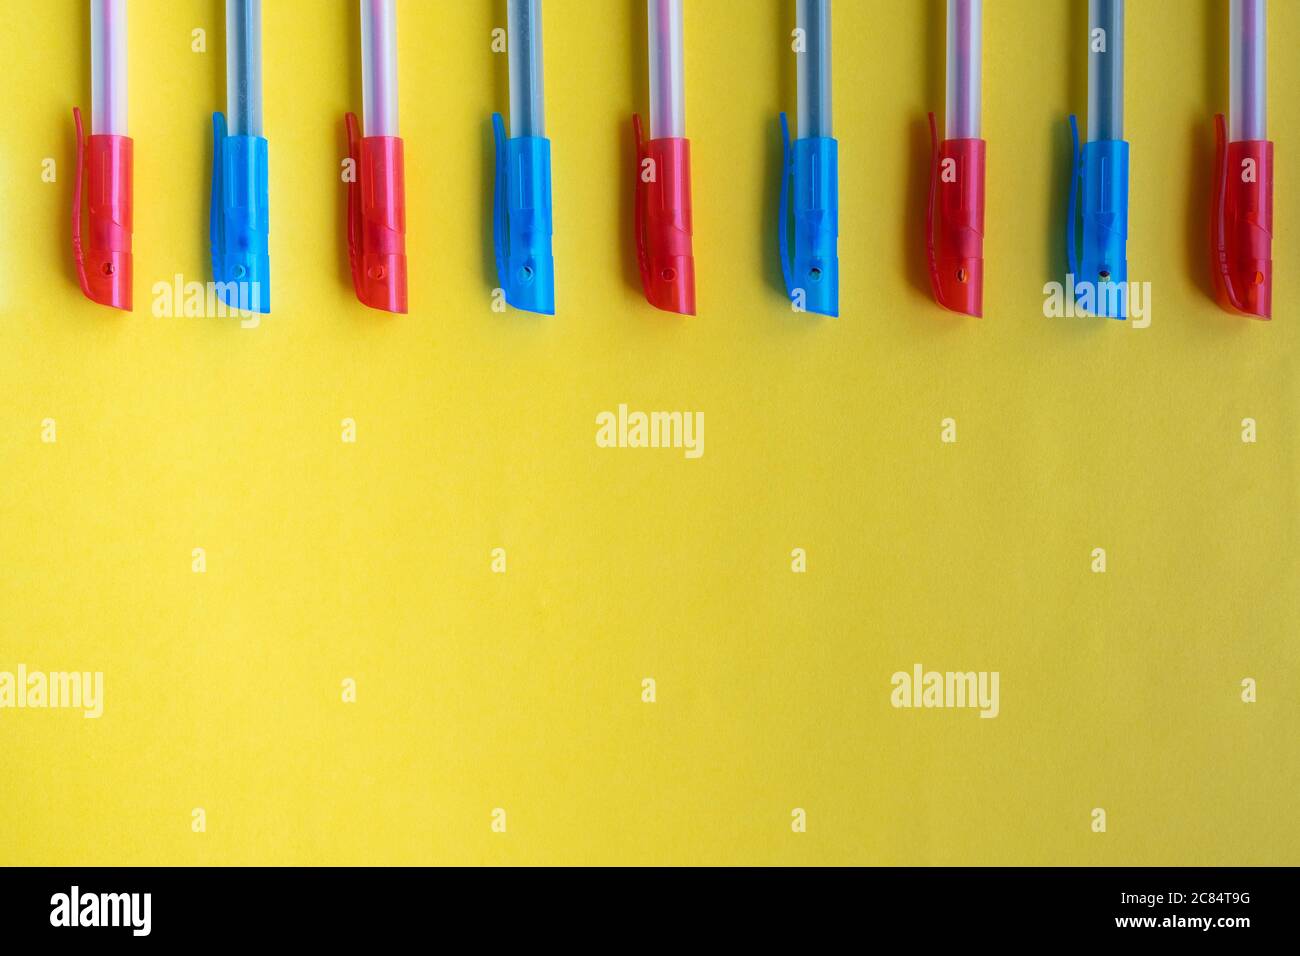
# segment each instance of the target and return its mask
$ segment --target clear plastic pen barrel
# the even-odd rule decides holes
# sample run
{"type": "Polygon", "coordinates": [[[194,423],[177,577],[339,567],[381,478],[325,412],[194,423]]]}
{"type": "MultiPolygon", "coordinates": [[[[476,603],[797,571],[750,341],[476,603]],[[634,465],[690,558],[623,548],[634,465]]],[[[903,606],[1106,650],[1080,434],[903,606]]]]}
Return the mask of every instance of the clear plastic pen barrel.
{"type": "Polygon", "coordinates": [[[1267,91],[1266,74],[1266,0],[1232,0],[1230,11],[1231,50],[1230,55],[1231,95],[1230,114],[1230,140],[1235,141],[1259,141],[1268,140],[1266,106],[1267,91]]]}
{"type": "Polygon", "coordinates": [[[948,19],[946,139],[981,139],[982,77],[982,0],[948,0],[948,19]]]}
{"type": "Polygon", "coordinates": [[[1089,86],[1088,137],[1089,141],[1124,140],[1124,0],[1090,0],[1089,23],[1089,86]]]}
{"type": "Polygon", "coordinates": [[[258,137],[263,136],[262,91],[262,61],[261,0],[226,0],[227,121],[230,135],[258,137]]]}
{"type": "Polygon", "coordinates": [[[649,44],[650,86],[650,134],[652,139],[685,137],[684,31],[683,24],[683,0],[647,0],[649,44]]]}
{"type": "Polygon", "coordinates": [[[542,14],[542,0],[508,0],[508,49],[510,76],[510,124],[512,137],[545,137],[542,14]]]}
{"type": "Polygon", "coordinates": [[[798,134],[800,138],[833,137],[831,62],[831,0],[797,0],[797,24],[806,44],[804,52],[798,57],[798,134]]]}
{"type": "Polygon", "coordinates": [[[91,130],[93,134],[128,136],[127,89],[127,39],[126,0],[90,0],[92,63],[92,105],[91,130]]]}
{"type": "Polygon", "coordinates": [[[398,121],[398,92],[395,0],[361,0],[361,31],[363,63],[364,136],[396,137],[400,135],[398,121]]]}

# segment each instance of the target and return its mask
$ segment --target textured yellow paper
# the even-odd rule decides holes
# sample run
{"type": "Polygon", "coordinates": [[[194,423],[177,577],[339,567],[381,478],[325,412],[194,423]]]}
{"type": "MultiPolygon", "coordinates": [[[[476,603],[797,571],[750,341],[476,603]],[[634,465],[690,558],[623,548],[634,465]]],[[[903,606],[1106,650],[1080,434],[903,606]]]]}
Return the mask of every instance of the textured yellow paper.
{"type": "Polygon", "coordinates": [[[37,17],[9,17],[0,46],[6,103],[0,170],[0,667],[104,672],[104,714],[0,709],[0,864],[648,863],[1299,864],[1300,351],[1300,72],[1300,2],[1271,4],[1271,134],[1277,145],[1277,316],[1270,326],[1224,315],[1209,298],[1205,245],[1214,112],[1227,107],[1226,0],[1137,0],[1129,5],[1127,129],[1133,152],[1131,274],[1152,283],[1152,326],[1042,317],[1043,283],[1062,277],[1068,112],[1086,110],[1085,2],[996,0],[986,3],[984,113],[989,152],[986,319],[962,320],[931,305],[921,252],[930,109],[943,110],[944,4],[930,0],[836,0],[835,83],[842,170],[843,318],[793,316],[781,293],[774,244],[779,110],[795,108],[792,1],[687,0],[688,130],[693,140],[700,318],[678,321],[643,304],[631,255],[632,110],[647,108],[641,0],[547,0],[547,121],[553,142],[558,317],[491,311],[489,113],[507,106],[505,60],[489,48],[505,4],[473,0],[401,0],[401,122],[408,158],[412,314],[395,319],[362,310],[351,295],[344,248],[343,112],[361,107],[356,3],[340,0],[266,0],[265,125],[270,142],[274,314],[253,330],[229,320],[152,316],[152,283],[206,278],[211,113],[225,104],[221,2],[131,0],[131,130],[136,142],[136,314],[124,317],[89,305],[76,288],[66,237],[74,150],[70,107],[90,105],[86,3],[51,0],[37,17]],[[706,454],[596,448],[595,415],[618,407],[706,412],[706,454]],[[891,674],[923,667],[1001,673],[1000,715],[890,707],[891,674]],[[791,573],[792,549],[807,549],[807,573],[791,573]],[[940,442],[942,419],[956,420],[958,442],[940,442]],[[1258,702],[1242,703],[1242,679],[1258,681],[1258,702]],[[1258,442],[1242,443],[1242,419],[1257,420],[1258,442]],[[1091,832],[1092,809],[1107,811],[1107,833],[1091,832]],[[1091,572],[1093,548],[1106,549],[1107,573],[1091,572]]]}

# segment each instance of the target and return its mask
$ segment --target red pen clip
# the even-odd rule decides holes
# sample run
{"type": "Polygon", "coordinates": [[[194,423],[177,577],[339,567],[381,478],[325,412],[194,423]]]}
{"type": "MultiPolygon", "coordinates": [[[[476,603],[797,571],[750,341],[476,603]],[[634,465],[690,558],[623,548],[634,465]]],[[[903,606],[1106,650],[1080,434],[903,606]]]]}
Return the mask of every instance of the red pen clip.
{"type": "Polygon", "coordinates": [[[133,143],[130,137],[104,134],[85,136],[80,109],[73,108],[77,143],[77,162],[71,223],[73,252],[79,283],[85,295],[95,302],[127,311],[132,311],[133,143]],[[83,182],[86,196],[87,238],[83,245],[83,182]]]}
{"type": "Polygon", "coordinates": [[[931,112],[929,119],[932,143],[932,169],[926,229],[928,259],[934,296],[940,305],[950,310],[978,317],[982,315],[984,267],[983,254],[983,237],[985,221],[985,173],[986,145],[983,139],[948,139],[940,143],[935,117],[931,112]],[[936,206],[940,222],[936,238],[936,206]]]}
{"type": "Polygon", "coordinates": [[[1224,309],[1267,321],[1271,317],[1273,265],[1272,260],[1273,196],[1273,142],[1262,140],[1228,142],[1225,118],[1220,113],[1216,118],[1216,178],[1211,217],[1211,237],[1214,283],[1218,300],[1224,309]]]}
{"type": "Polygon", "coordinates": [[[692,208],[689,140],[682,138],[664,138],[644,140],[641,117],[634,114],[633,121],[638,160],[635,226],[638,259],[646,298],[654,307],[670,312],[688,315],[696,315],[695,272],[692,244],[692,208]]]}
{"type": "Polygon", "coordinates": [[[405,204],[404,148],[402,138],[385,136],[361,137],[357,115],[348,112],[346,119],[350,155],[355,165],[355,180],[349,185],[348,214],[349,255],[354,286],[359,300],[368,307],[404,315],[408,310],[408,275],[405,245],[406,221],[405,204]]]}

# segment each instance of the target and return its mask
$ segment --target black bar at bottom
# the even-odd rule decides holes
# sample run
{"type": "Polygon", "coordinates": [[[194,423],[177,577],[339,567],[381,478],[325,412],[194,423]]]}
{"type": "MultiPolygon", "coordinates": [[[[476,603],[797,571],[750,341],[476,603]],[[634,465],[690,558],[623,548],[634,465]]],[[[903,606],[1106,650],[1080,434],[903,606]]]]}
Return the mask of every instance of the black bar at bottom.
{"type": "Polygon", "coordinates": [[[1200,938],[1230,945],[1257,932],[1285,933],[1293,917],[1297,870],[1168,868],[1098,869],[614,869],[288,869],[284,868],[0,869],[0,937],[8,944],[28,937],[56,943],[60,937],[86,944],[156,940],[168,942],[319,941],[324,944],[393,939],[472,932],[485,942],[515,933],[534,943],[549,939],[659,940],[657,946],[714,936],[728,940],[783,931],[810,940],[833,933],[883,941],[901,933],[924,946],[947,939],[970,942],[1096,936],[1180,943],[1200,938]]]}

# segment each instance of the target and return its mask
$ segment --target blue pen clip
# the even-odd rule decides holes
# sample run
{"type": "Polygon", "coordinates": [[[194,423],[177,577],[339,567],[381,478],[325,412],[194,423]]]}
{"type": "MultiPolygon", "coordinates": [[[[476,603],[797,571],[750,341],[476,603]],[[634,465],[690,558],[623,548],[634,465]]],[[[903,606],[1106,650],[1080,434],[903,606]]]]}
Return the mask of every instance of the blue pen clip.
{"type": "Polygon", "coordinates": [[[555,315],[554,266],[552,247],[551,159],[549,138],[537,137],[507,138],[502,116],[494,113],[493,122],[496,157],[494,208],[494,244],[498,276],[508,304],[517,309],[548,315],[555,315]]]}
{"type": "Polygon", "coordinates": [[[787,116],[783,112],[780,117],[783,142],[783,169],[778,225],[780,254],[787,293],[797,305],[801,302],[803,311],[835,317],[839,316],[838,205],[838,142],[832,137],[811,137],[791,141],[787,116]],[[790,219],[794,224],[794,249],[792,258],[789,246],[790,219]]]}
{"type": "Polygon", "coordinates": [[[214,152],[210,230],[212,266],[217,295],[229,306],[249,312],[270,313],[268,144],[264,137],[228,136],[226,119],[220,112],[213,115],[214,129],[214,152]]]}
{"type": "Polygon", "coordinates": [[[1081,145],[1076,117],[1070,116],[1074,152],[1067,222],[1067,256],[1077,298],[1091,291],[1092,314],[1123,320],[1127,318],[1128,286],[1127,244],[1129,201],[1129,143],[1121,140],[1102,140],[1081,145]],[[1077,255],[1076,236],[1082,228],[1082,260],[1077,255]]]}

